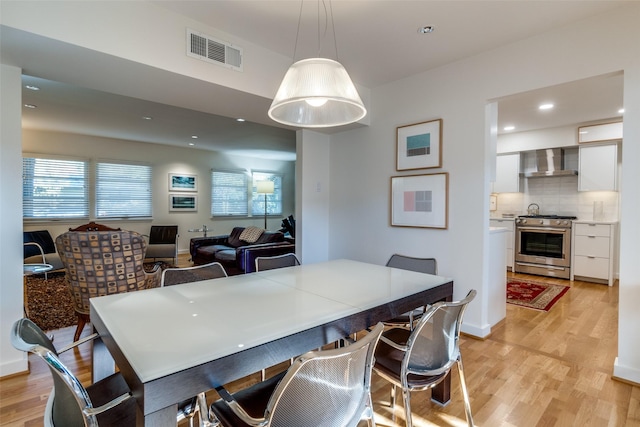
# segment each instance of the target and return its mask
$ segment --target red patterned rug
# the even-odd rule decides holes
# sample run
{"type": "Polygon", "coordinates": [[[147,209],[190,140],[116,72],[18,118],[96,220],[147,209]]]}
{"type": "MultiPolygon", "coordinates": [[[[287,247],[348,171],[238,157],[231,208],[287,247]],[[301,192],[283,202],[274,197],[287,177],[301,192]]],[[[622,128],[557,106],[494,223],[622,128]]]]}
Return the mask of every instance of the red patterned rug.
{"type": "Polygon", "coordinates": [[[539,283],[527,281],[509,280],[507,284],[507,303],[543,311],[549,311],[554,304],[569,290],[568,286],[559,285],[553,284],[539,283]]]}

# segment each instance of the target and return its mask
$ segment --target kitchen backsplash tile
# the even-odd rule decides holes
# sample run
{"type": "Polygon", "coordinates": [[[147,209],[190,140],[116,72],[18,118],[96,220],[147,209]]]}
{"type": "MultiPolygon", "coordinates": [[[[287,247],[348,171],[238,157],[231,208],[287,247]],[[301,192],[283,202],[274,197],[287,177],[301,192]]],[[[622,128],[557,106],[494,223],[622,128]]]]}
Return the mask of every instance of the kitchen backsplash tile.
{"type": "Polygon", "coordinates": [[[502,214],[526,214],[527,206],[531,203],[537,203],[540,207],[540,213],[545,214],[574,215],[583,220],[593,220],[594,210],[594,202],[603,201],[603,221],[618,221],[619,213],[619,192],[577,192],[578,176],[568,176],[564,177],[554,177],[530,179],[524,180],[524,193],[501,193],[497,195],[497,210],[490,213],[492,217],[502,217],[502,214]]]}

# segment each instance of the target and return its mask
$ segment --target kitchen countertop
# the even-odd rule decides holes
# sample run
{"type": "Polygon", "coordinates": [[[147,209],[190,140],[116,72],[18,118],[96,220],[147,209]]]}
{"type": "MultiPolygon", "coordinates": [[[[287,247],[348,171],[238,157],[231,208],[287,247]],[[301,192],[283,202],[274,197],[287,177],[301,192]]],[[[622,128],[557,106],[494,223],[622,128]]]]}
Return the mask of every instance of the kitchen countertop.
{"type": "Polygon", "coordinates": [[[573,220],[573,223],[590,224],[601,224],[605,225],[616,224],[619,222],[617,220],[607,221],[600,221],[588,220],[584,220],[576,219],[578,220],[573,220]]]}

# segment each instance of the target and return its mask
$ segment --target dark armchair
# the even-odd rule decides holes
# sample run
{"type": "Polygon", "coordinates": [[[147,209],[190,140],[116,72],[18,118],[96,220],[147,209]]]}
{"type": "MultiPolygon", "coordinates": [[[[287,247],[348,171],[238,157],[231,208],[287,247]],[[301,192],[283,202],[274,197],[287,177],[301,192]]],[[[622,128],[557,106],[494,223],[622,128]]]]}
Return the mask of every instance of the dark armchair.
{"type": "Polygon", "coordinates": [[[58,254],[53,240],[48,230],[39,230],[37,231],[23,231],[23,237],[24,263],[27,264],[41,264],[39,263],[49,264],[53,267],[52,271],[63,269],[64,267],[58,254]]]}
{"type": "Polygon", "coordinates": [[[172,258],[174,266],[177,264],[178,244],[178,225],[170,225],[168,226],[151,226],[148,241],[147,249],[145,257],[148,259],[165,258],[172,258]]]}

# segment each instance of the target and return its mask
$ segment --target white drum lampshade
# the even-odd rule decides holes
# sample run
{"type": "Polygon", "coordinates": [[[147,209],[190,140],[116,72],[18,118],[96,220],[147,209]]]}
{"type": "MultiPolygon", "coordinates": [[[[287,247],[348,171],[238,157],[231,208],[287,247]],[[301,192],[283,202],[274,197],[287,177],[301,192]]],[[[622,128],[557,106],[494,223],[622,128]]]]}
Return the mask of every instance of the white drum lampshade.
{"type": "Polygon", "coordinates": [[[275,121],[283,124],[300,127],[318,128],[344,125],[358,121],[366,115],[366,109],[352,81],[344,67],[339,62],[325,58],[310,58],[295,62],[286,73],[284,78],[268,112],[269,117],[275,121]]]}

